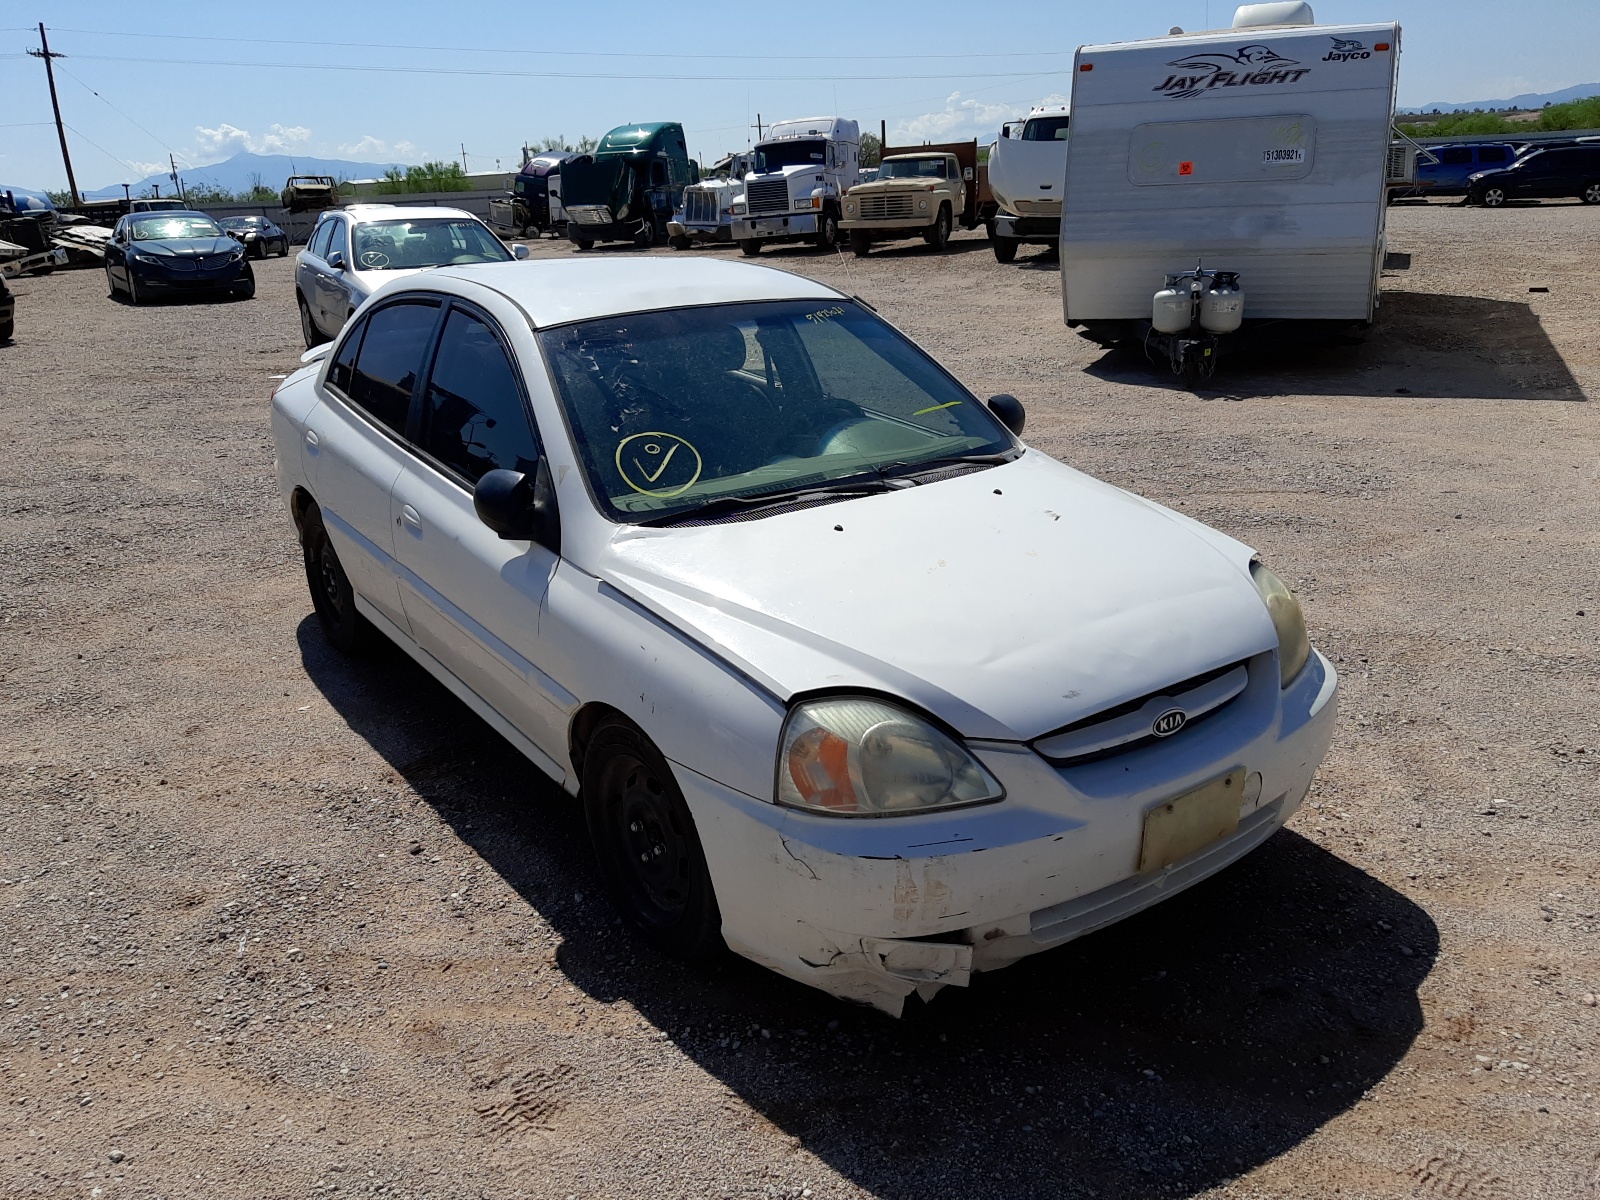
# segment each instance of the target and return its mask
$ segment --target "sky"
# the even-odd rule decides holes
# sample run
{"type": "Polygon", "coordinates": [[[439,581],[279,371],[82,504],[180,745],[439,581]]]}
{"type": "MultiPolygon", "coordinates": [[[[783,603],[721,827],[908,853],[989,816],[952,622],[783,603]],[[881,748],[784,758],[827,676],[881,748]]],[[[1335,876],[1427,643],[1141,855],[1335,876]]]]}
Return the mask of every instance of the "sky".
{"type": "MultiPolygon", "coordinates": [[[[57,82],[78,184],[85,190],[137,180],[176,159],[181,167],[220,161],[241,150],[375,161],[460,160],[464,145],[469,170],[516,169],[523,143],[559,134],[571,140],[642,120],[680,120],[688,132],[691,153],[708,162],[750,142],[756,121],[829,114],[857,119],[866,132],[887,121],[892,141],[993,137],[1001,122],[1069,92],[1072,55],[1077,46],[1228,25],[1232,0],[1015,0],[985,7],[928,0],[919,5],[805,5],[709,3],[688,6],[616,0],[602,7],[396,0],[248,5],[8,0],[0,15],[0,182],[60,190],[66,183],[41,60],[27,56],[44,21],[56,59],[57,82]]],[[[1403,28],[1400,105],[1465,102],[1600,81],[1600,0],[1311,0],[1320,23],[1399,20],[1403,28]]]]}

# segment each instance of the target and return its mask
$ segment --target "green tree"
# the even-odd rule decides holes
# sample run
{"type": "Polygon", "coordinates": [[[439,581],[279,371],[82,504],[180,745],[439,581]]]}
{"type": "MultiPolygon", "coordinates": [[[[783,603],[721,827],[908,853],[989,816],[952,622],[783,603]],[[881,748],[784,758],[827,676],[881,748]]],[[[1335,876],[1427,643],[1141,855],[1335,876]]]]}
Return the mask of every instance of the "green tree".
{"type": "Polygon", "coordinates": [[[1555,131],[1600,128],[1600,95],[1560,104],[1548,105],[1541,113],[1538,128],[1547,131],[1555,131]]]}
{"type": "Polygon", "coordinates": [[[860,167],[867,168],[879,166],[881,162],[882,152],[882,144],[878,136],[870,133],[864,133],[860,135],[858,162],[860,167]]]}

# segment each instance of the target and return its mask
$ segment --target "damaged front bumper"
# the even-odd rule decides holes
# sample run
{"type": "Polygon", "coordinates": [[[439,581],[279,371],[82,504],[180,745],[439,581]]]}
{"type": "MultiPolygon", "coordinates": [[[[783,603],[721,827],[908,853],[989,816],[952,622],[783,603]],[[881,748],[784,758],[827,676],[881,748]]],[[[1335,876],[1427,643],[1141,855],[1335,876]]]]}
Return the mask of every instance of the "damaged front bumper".
{"type": "Polygon", "coordinates": [[[1230,708],[1166,740],[1080,765],[1055,767],[1024,743],[971,742],[968,747],[1006,787],[1006,800],[989,806],[914,817],[851,820],[814,815],[761,802],[680,767],[677,773],[704,846],[723,916],[723,937],[733,950],[794,979],[897,1016],[913,990],[926,1000],[948,985],[965,986],[974,971],[998,969],[1134,914],[1212,875],[1266,841],[1298,809],[1327,750],[1336,713],[1337,677],[1332,665],[1317,653],[1288,689],[1279,689],[1275,655],[1252,659],[1249,686],[1230,708]],[[1260,793],[1245,802],[1233,832],[1165,868],[1141,873],[1138,868],[1146,813],[1239,767],[1261,776],[1260,793]]]}

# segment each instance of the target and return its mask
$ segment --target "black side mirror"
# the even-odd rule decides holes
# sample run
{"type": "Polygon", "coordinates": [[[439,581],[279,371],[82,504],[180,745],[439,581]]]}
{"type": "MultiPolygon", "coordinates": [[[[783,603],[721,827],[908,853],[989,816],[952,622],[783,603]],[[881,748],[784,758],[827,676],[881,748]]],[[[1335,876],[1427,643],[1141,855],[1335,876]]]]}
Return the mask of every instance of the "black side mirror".
{"type": "Polygon", "coordinates": [[[986,402],[989,409],[1012,434],[1020,437],[1025,426],[1026,416],[1023,405],[1017,398],[1009,394],[999,394],[989,398],[986,402]]]}
{"type": "Polygon", "coordinates": [[[475,486],[473,496],[475,510],[480,520],[503,540],[527,540],[539,543],[556,554],[560,554],[560,517],[547,460],[541,458],[532,476],[516,471],[497,469],[485,473],[475,486]]]}

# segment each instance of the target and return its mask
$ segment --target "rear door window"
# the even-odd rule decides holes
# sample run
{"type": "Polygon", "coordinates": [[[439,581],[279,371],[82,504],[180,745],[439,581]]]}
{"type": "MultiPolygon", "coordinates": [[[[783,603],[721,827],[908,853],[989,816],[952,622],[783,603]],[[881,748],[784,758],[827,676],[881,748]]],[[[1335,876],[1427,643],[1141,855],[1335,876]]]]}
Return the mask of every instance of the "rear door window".
{"type": "Polygon", "coordinates": [[[403,301],[386,306],[367,317],[366,327],[354,364],[347,393],[349,399],[387,429],[402,437],[406,434],[412,398],[439,311],[436,301],[403,301]]]}
{"type": "Polygon", "coordinates": [[[446,320],[424,397],[422,447],[435,459],[473,485],[488,470],[505,469],[531,473],[538,463],[538,445],[528,416],[518,370],[496,331],[487,321],[461,307],[453,307],[446,320]]]}
{"type": "Polygon", "coordinates": [[[1478,150],[1478,161],[1482,163],[1504,163],[1509,157],[1506,147],[1483,147],[1478,150]]]}
{"type": "Polygon", "coordinates": [[[1473,162],[1473,156],[1471,148],[1465,147],[1450,147],[1443,150],[1441,157],[1442,163],[1446,165],[1452,165],[1467,164],[1473,162]]]}

